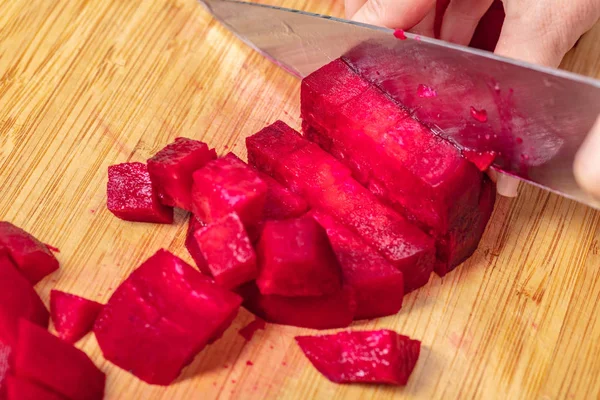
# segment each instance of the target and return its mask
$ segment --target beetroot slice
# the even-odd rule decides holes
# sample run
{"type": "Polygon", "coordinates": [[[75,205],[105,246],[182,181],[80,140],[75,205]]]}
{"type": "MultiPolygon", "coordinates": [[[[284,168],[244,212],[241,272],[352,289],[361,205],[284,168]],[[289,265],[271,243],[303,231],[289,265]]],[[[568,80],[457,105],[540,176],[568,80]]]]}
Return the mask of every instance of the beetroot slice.
{"type": "Polygon", "coordinates": [[[8,253],[11,259],[25,277],[34,285],[47,275],[51,273],[59,268],[59,263],[47,246],[28,233],[8,222],[4,222],[0,221],[0,249],[4,248],[8,253]]]}
{"type": "Polygon", "coordinates": [[[194,182],[192,192],[194,214],[208,223],[215,221],[232,212],[236,212],[246,227],[253,227],[260,221],[266,200],[267,186],[260,178],[257,172],[251,168],[231,153],[224,157],[210,162],[203,168],[197,171],[193,175],[194,182]]]}
{"type": "Polygon", "coordinates": [[[266,223],[257,248],[260,272],[256,282],[263,295],[278,295],[291,297],[304,296],[321,296],[333,294],[341,289],[341,274],[339,265],[325,231],[314,219],[306,216],[300,218],[281,221],[270,221],[266,223]]]}
{"type": "Polygon", "coordinates": [[[396,314],[400,309],[402,305],[404,289],[403,274],[391,264],[373,248],[365,243],[354,233],[340,224],[331,216],[319,211],[311,211],[311,215],[325,228],[341,267],[343,281],[355,289],[357,307],[355,319],[373,318],[396,314]]]}
{"type": "Polygon", "coordinates": [[[49,389],[71,400],[89,400],[102,399],[104,394],[105,380],[105,374],[97,368],[85,353],[53,335],[46,330],[21,318],[19,325],[19,334],[15,354],[15,376],[22,379],[26,379],[49,389]]]}
{"type": "Polygon", "coordinates": [[[50,299],[50,312],[53,323],[59,337],[64,340],[70,343],[75,343],[92,329],[95,321],[103,306],[100,303],[71,294],[56,290],[51,290],[50,299]]]}
{"type": "Polygon", "coordinates": [[[241,303],[241,298],[219,286],[183,261],[165,250],[160,250],[138,268],[118,287],[102,310],[94,325],[94,332],[105,358],[150,384],[168,385],[178,376],[180,372],[208,342],[216,340],[227,328],[235,317],[241,303]]]}
{"type": "Polygon", "coordinates": [[[265,205],[262,217],[263,221],[270,220],[280,220],[298,217],[305,213],[308,208],[308,204],[302,197],[295,194],[286,188],[270,176],[259,171],[259,176],[267,185],[267,193],[265,205]]]}
{"type": "Polygon", "coordinates": [[[199,219],[195,215],[191,215],[188,223],[188,227],[185,244],[186,248],[193,259],[196,265],[201,272],[206,275],[211,276],[211,272],[208,266],[203,254],[199,247],[198,243],[195,237],[195,233],[201,229],[207,227],[206,223],[199,219]]]}
{"type": "Polygon", "coordinates": [[[25,379],[21,379],[10,375],[7,379],[7,400],[68,400],[67,398],[60,395],[25,379]]]}
{"type": "Polygon", "coordinates": [[[216,159],[216,152],[209,150],[208,144],[198,141],[182,137],[176,138],[174,142],[168,145],[148,160],[148,170],[152,181],[157,189],[158,194],[163,204],[180,208],[191,211],[191,190],[193,182],[192,175],[195,171],[201,168],[210,161],[216,159]]]}
{"type": "Polygon", "coordinates": [[[286,325],[316,329],[330,329],[347,327],[352,322],[356,308],[356,304],[354,296],[354,290],[346,285],[342,290],[328,296],[296,297],[290,297],[274,295],[262,295],[254,283],[250,283],[240,288],[239,292],[244,298],[244,307],[251,312],[268,322],[286,325]]]}
{"type": "Polygon", "coordinates": [[[16,268],[4,252],[0,249],[0,340],[10,346],[14,345],[17,339],[18,325],[19,320],[23,318],[41,326],[47,328],[49,320],[49,315],[47,310],[40,298],[29,282],[16,268]]]}
{"type": "Polygon", "coordinates": [[[258,274],[255,252],[242,223],[236,213],[231,213],[222,218],[195,232],[194,238],[210,272],[218,284],[226,288],[231,289],[256,278],[258,274]]]}
{"type": "Polygon", "coordinates": [[[14,356],[13,347],[7,344],[0,341],[0,400],[6,396],[6,391],[7,379],[11,376],[14,364],[13,360],[14,356]]]}
{"type": "Polygon", "coordinates": [[[378,330],[376,331],[355,331],[341,332],[331,335],[309,336],[297,336],[296,341],[306,356],[316,369],[332,382],[341,383],[379,383],[395,385],[405,385],[418,359],[420,351],[420,342],[398,334],[390,330],[378,330]]]}
{"type": "Polygon", "coordinates": [[[160,223],[169,224],[173,222],[173,208],[161,204],[155,187],[151,181],[147,166],[144,163],[134,162],[113,165],[108,168],[107,201],[107,207],[115,216],[126,221],[160,223]]]}

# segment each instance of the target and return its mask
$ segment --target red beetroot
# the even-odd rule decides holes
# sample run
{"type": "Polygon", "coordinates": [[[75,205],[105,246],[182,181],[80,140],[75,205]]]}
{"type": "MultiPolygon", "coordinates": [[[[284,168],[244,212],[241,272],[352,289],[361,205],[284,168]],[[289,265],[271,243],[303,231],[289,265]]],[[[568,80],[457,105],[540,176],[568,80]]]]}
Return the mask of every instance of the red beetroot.
{"type": "Polygon", "coordinates": [[[191,190],[193,182],[192,175],[195,171],[201,168],[210,161],[216,159],[216,154],[214,150],[209,150],[208,144],[198,141],[182,137],[176,138],[174,142],[168,145],[148,160],[148,170],[152,181],[156,188],[162,203],[169,206],[179,207],[186,210],[191,211],[191,190]]]}
{"type": "Polygon", "coordinates": [[[137,162],[113,165],[108,168],[107,201],[108,208],[113,214],[119,218],[127,221],[161,223],[169,224],[173,222],[173,208],[161,204],[155,186],[152,184],[146,164],[137,162]]]}
{"type": "Polygon", "coordinates": [[[255,252],[242,223],[236,213],[231,213],[222,218],[195,232],[194,237],[201,253],[211,274],[219,285],[231,289],[256,278],[258,274],[255,252]]]}
{"type": "Polygon", "coordinates": [[[274,295],[262,295],[254,283],[250,283],[240,288],[240,292],[244,298],[244,307],[256,315],[271,323],[316,329],[330,329],[347,327],[353,320],[356,307],[353,288],[345,286],[342,290],[328,296],[318,296],[290,297],[274,295]]]}
{"type": "Polygon", "coordinates": [[[14,345],[17,339],[18,323],[20,319],[26,319],[47,329],[49,319],[49,315],[46,308],[28,280],[24,277],[19,272],[4,252],[0,249],[0,340],[10,346],[14,345]]]}
{"type": "Polygon", "coordinates": [[[7,379],[7,400],[68,400],[68,399],[39,385],[36,384],[25,379],[21,379],[10,375],[7,379]]]}
{"type": "Polygon", "coordinates": [[[211,272],[207,264],[203,254],[199,247],[198,243],[195,237],[195,233],[201,229],[207,227],[206,223],[199,219],[195,215],[191,215],[188,224],[188,228],[186,238],[185,245],[189,253],[190,254],[199,270],[204,274],[210,276],[211,272]]]}
{"type": "Polygon", "coordinates": [[[355,289],[357,307],[354,319],[367,319],[396,314],[402,306],[404,287],[403,274],[370,246],[364,243],[356,234],[337,222],[334,218],[322,212],[312,210],[311,215],[324,227],[327,233],[341,267],[343,281],[355,289]]]}
{"type": "Polygon", "coordinates": [[[23,275],[34,285],[47,275],[59,268],[59,263],[47,246],[28,233],[8,222],[0,222],[0,250],[3,248],[7,251],[12,261],[18,268],[23,275]]]}
{"type": "Polygon", "coordinates": [[[270,221],[266,223],[257,249],[259,260],[259,267],[260,271],[256,283],[263,295],[278,295],[291,297],[308,296],[320,296],[333,294],[341,289],[341,276],[340,267],[333,251],[325,230],[312,218],[305,216],[300,218],[281,221],[270,221]]]}
{"type": "Polygon", "coordinates": [[[12,372],[13,347],[7,344],[0,341],[0,399],[6,396],[6,390],[7,380],[12,372]]]}
{"type": "Polygon", "coordinates": [[[481,171],[486,171],[493,163],[496,157],[496,153],[492,151],[481,152],[469,150],[463,150],[462,153],[465,158],[476,166],[481,171]]]}
{"type": "Polygon", "coordinates": [[[106,359],[151,384],[168,385],[178,376],[182,368],[191,362],[197,353],[203,349],[207,343],[220,337],[235,317],[241,303],[240,297],[215,284],[211,279],[201,274],[183,261],[165,250],[160,250],[131,274],[115,291],[96,320],[94,331],[101,349],[106,359]]]}
{"type": "Polygon", "coordinates": [[[194,214],[208,223],[215,221],[232,212],[236,212],[246,227],[254,227],[261,219],[266,199],[267,185],[260,178],[257,172],[241,161],[233,153],[221,158],[210,162],[203,168],[197,171],[193,175],[194,182],[192,192],[194,214]]]}
{"type": "Polygon", "coordinates": [[[296,341],[313,366],[328,379],[337,383],[379,383],[395,385],[405,385],[418,359],[420,351],[420,342],[388,330],[379,330],[377,331],[364,331],[342,332],[331,335],[309,336],[297,336],[296,341]]]}
{"type": "Polygon", "coordinates": [[[56,290],[52,290],[50,296],[50,308],[51,318],[58,335],[62,339],[70,343],[75,343],[91,330],[94,324],[96,318],[102,309],[103,305],[97,302],[90,300],[71,294],[56,290]]]}
{"type": "Polygon", "coordinates": [[[49,389],[71,400],[99,400],[103,398],[105,383],[105,374],[97,368],[85,353],[53,335],[46,330],[21,318],[19,325],[19,334],[15,352],[15,377],[24,379],[49,389]]]}
{"type": "Polygon", "coordinates": [[[265,330],[266,324],[264,320],[258,317],[257,317],[247,325],[239,330],[238,332],[246,341],[250,341],[254,335],[258,330],[265,330]]]}
{"type": "Polygon", "coordinates": [[[262,217],[263,221],[272,220],[280,220],[302,216],[308,209],[308,204],[302,197],[295,194],[286,188],[270,176],[259,171],[259,176],[267,185],[267,193],[265,205],[262,217]]]}

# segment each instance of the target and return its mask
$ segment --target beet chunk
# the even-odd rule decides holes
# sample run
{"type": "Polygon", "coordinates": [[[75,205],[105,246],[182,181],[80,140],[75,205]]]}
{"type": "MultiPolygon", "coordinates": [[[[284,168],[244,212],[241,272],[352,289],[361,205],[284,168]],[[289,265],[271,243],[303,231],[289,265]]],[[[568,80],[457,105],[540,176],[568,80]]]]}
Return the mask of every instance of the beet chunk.
{"type": "Polygon", "coordinates": [[[7,379],[7,399],[10,400],[69,400],[68,399],[41,386],[27,380],[18,378],[10,375],[7,379]]]}
{"type": "Polygon", "coordinates": [[[15,355],[15,374],[18,378],[25,379],[49,389],[71,400],[89,400],[102,399],[104,394],[105,380],[105,374],[97,368],[85,353],[53,335],[46,330],[21,318],[19,325],[19,332],[15,355]]]}
{"type": "Polygon", "coordinates": [[[298,217],[305,213],[308,208],[308,204],[302,197],[295,194],[286,188],[270,176],[259,171],[259,176],[267,185],[267,195],[262,217],[263,221],[272,220],[280,220],[298,217]]]}
{"type": "Polygon", "coordinates": [[[355,331],[341,332],[331,335],[309,336],[297,336],[296,341],[313,366],[329,380],[338,383],[379,383],[395,385],[405,385],[418,359],[420,351],[420,342],[388,330],[378,330],[376,331],[355,331]]]}
{"type": "Polygon", "coordinates": [[[203,254],[199,247],[198,243],[195,237],[195,233],[201,229],[207,226],[206,223],[196,217],[197,216],[192,215],[191,216],[188,223],[188,227],[185,244],[186,248],[193,259],[196,265],[201,272],[206,275],[210,276],[211,272],[208,266],[203,254]]]}
{"type": "Polygon", "coordinates": [[[208,223],[215,221],[232,212],[236,212],[246,227],[253,227],[260,221],[266,200],[267,186],[260,178],[256,172],[233,154],[210,162],[203,168],[197,171],[193,175],[194,182],[192,192],[194,214],[208,223]]]}
{"type": "Polygon", "coordinates": [[[255,253],[249,238],[239,217],[234,212],[222,218],[195,232],[194,236],[199,249],[211,274],[219,285],[231,289],[256,278],[258,272],[255,253]]]}
{"type": "Polygon", "coordinates": [[[80,339],[92,329],[96,318],[102,309],[103,305],[97,302],[90,300],[71,294],[56,290],[52,290],[50,296],[50,308],[51,318],[58,335],[62,339],[70,343],[74,343],[80,339]]]}
{"type": "Polygon", "coordinates": [[[51,273],[59,268],[59,263],[47,246],[28,233],[8,222],[4,222],[0,221],[0,250],[4,248],[13,262],[24,276],[34,285],[47,275],[51,273]]]}
{"type": "Polygon", "coordinates": [[[27,279],[22,276],[4,252],[0,249],[0,340],[10,346],[14,345],[17,339],[18,323],[20,319],[26,319],[47,329],[49,319],[49,315],[47,310],[40,298],[27,279]]]}
{"type": "Polygon", "coordinates": [[[367,319],[396,314],[400,309],[402,305],[404,289],[403,274],[391,264],[373,248],[365,243],[353,232],[339,223],[331,216],[319,211],[312,211],[311,214],[326,231],[341,267],[343,281],[355,289],[357,307],[354,319],[367,319]]]}
{"type": "Polygon", "coordinates": [[[192,206],[191,191],[193,182],[192,175],[195,171],[201,168],[216,157],[214,150],[209,150],[208,144],[198,141],[182,137],[176,138],[174,142],[168,145],[148,160],[148,170],[152,181],[156,188],[162,203],[169,206],[178,207],[190,211],[192,206]]]}
{"type": "Polygon", "coordinates": [[[254,283],[250,283],[240,288],[240,292],[244,298],[244,307],[256,315],[271,323],[316,329],[329,329],[346,327],[351,324],[356,308],[356,304],[354,296],[354,290],[348,286],[333,294],[324,296],[314,296],[292,297],[273,295],[262,295],[254,283]]]}
{"type": "Polygon", "coordinates": [[[108,208],[115,216],[126,221],[160,223],[169,224],[173,222],[173,211],[172,207],[164,206],[160,201],[155,187],[151,181],[147,166],[144,163],[134,162],[113,165],[108,168],[107,201],[108,208]]]}
{"type": "Polygon", "coordinates": [[[138,268],[118,287],[102,310],[94,325],[94,332],[105,358],[150,384],[168,385],[178,376],[180,372],[208,342],[216,340],[227,328],[235,317],[241,303],[241,298],[219,286],[183,261],[165,250],[160,250],[138,268]]]}

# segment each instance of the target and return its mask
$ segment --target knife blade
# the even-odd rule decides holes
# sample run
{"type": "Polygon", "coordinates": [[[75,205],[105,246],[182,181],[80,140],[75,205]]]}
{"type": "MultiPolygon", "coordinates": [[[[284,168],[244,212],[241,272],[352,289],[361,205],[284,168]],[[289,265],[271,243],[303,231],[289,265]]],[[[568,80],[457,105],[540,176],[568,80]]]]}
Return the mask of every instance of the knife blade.
{"type": "Polygon", "coordinates": [[[328,16],[260,4],[229,0],[199,0],[212,15],[244,42],[284,69],[301,78],[341,56],[359,74],[386,93],[409,111],[413,117],[462,150],[497,155],[492,168],[542,188],[600,210],[600,201],[585,193],[576,182],[572,169],[575,155],[600,113],[600,81],[564,71],[530,64],[498,56],[491,53],[406,33],[406,40],[397,39],[392,30],[348,21],[328,16]]]}

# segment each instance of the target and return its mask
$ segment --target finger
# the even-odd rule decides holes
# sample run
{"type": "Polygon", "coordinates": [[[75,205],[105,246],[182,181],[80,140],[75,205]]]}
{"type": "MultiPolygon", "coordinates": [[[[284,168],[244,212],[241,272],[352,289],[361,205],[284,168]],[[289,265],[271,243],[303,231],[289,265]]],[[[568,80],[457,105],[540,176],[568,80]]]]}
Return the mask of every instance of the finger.
{"type": "Polygon", "coordinates": [[[356,13],[353,17],[354,21],[375,25],[382,26],[393,29],[410,29],[422,20],[435,5],[435,0],[368,0],[356,13]]]}
{"type": "Polygon", "coordinates": [[[518,193],[519,184],[519,180],[513,177],[501,173],[497,173],[497,178],[496,185],[498,194],[507,197],[516,197],[518,193]]]}
{"type": "Polygon", "coordinates": [[[480,20],[493,3],[493,0],[452,0],[448,6],[445,12],[442,24],[440,38],[446,41],[462,45],[468,45],[480,20]]]}
{"type": "Polygon", "coordinates": [[[365,4],[367,0],[345,0],[345,12],[346,18],[351,19],[361,7],[365,4]]]}
{"type": "Polygon", "coordinates": [[[411,32],[422,36],[431,37],[435,37],[434,28],[435,21],[436,15],[436,10],[434,6],[421,21],[416,25],[410,29],[411,32]]]}
{"type": "Polygon", "coordinates": [[[600,119],[599,117],[594,127],[584,142],[581,148],[576,155],[574,166],[574,172],[576,180],[584,190],[600,199],[600,119]]]}

